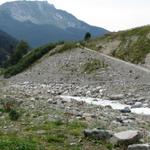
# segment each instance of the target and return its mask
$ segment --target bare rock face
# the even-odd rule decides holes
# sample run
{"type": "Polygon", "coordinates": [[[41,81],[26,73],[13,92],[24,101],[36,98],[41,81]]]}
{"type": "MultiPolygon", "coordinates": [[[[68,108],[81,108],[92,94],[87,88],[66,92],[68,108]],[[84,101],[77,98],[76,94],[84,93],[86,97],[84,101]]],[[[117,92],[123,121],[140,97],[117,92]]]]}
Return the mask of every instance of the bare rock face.
{"type": "Polygon", "coordinates": [[[134,145],[129,145],[128,148],[128,150],[150,150],[150,145],[148,144],[132,144],[134,145]]]}
{"type": "Polygon", "coordinates": [[[129,131],[118,132],[120,133],[115,133],[114,136],[117,140],[117,143],[122,144],[120,143],[124,144],[128,144],[126,145],[130,144],[134,144],[134,143],[139,141],[141,138],[142,137],[140,132],[135,130],[127,130],[129,131]]]}

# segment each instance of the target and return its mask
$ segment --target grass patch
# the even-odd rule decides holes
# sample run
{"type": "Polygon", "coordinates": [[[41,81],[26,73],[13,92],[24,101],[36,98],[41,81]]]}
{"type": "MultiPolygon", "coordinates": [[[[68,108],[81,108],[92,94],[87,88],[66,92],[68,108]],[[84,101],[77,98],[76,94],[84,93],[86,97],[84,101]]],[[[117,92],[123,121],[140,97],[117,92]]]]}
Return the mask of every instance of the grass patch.
{"type": "Polygon", "coordinates": [[[123,60],[131,62],[136,64],[140,63],[144,63],[145,58],[148,53],[150,53],[150,39],[148,38],[147,37],[148,33],[150,33],[150,26],[145,26],[137,28],[136,28],[125,31],[123,31],[116,33],[116,37],[114,38],[117,38],[121,40],[121,42],[118,48],[112,52],[112,56],[116,57],[123,60]],[[134,37],[138,38],[136,39],[138,40],[133,40],[134,37]]]}
{"type": "Polygon", "coordinates": [[[67,139],[66,138],[65,134],[61,133],[53,133],[55,134],[48,135],[47,138],[48,143],[65,143],[63,142],[67,139]]]}
{"type": "Polygon", "coordinates": [[[109,145],[106,144],[108,143],[97,142],[94,140],[90,140],[86,138],[84,138],[83,134],[83,130],[88,127],[86,123],[84,121],[74,120],[74,121],[66,123],[65,122],[57,121],[51,121],[43,123],[44,124],[33,125],[26,127],[22,128],[21,132],[17,133],[7,133],[7,135],[3,133],[1,134],[0,141],[0,150],[78,150],[87,149],[88,146],[90,148],[88,149],[102,150],[106,150],[111,149],[109,145]]]}
{"type": "Polygon", "coordinates": [[[40,144],[30,139],[31,140],[29,140],[25,138],[20,138],[12,137],[8,136],[10,137],[4,136],[6,137],[1,137],[0,140],[0,150],[43,150],[45,149],[41,147],[40,149],[40,144]]]}
{"type": "Polygon", "coordinates": [[[126,47],[125,49],[124,45],[126,44],[122,42],[118,49],[113,52],[112,54],[113,56],[123,60],[131,62],[136,64],[140,63],[144,63],[144,60],[147,54],[150,53],[150,39],[144,38],[145,37],[140,37],[135,43],[131,43],[131,41],[126,47]]]}
{"type": "Polygon", "coordinates": [[[105,63],[97,59],[91,59],[91,60],[82,65],[81,68],[82,72],[85,73],[89,74],[94,72],[99,69],[104,68],[108,67],[106,66],[108,65],[104,64],[105,63]]]}
{"type": "MultiPolygon", "coordinates": [[[[89,40],[87,43],[85,42],[80,43],[84,46],[88,47],[95,50],[99,50],[100,51],[104,44],[104,48],[107,44],[107,42],[112,42],[116,40],[121,41],[120,45],[117,48],[113,49],[111,55],[117,58],[137,64],[142,63],[144,63],[144,61],[146,57],[147,54],[150,53],[150,39],[148,36],[149,33],[150,35],[150,26],[149,25],[145,26],[144,26],[124,31],[109,33],[103,36],[104,37],[100,37],[93,39],[89,40]],[[100,44],[100,48],[99,46],[100,44]]],[[[104,50],[103,48],[103,52],[104,50]]]]}
{"type": "Polygon", "coordinates": [[[31,131],[44,130],[52,130],[53,129],[54,130],[62,127],[63,125],[64,127],[64,123],[61,121],[54,121],[50,122],[46,122],[43,124],[31,127],[26,129],[27,130],[31,131]]]}

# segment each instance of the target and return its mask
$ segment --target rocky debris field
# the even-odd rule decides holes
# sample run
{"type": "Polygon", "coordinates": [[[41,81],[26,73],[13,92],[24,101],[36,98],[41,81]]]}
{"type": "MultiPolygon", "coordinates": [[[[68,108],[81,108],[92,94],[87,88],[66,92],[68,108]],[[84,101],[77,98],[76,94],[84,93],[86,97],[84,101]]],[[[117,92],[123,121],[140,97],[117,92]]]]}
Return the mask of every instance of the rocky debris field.
{"type": "MultiPolygon", "coordinates": [[[[103,86],[87,85],[82,86],[74,84],[36,84],[25,82],[26,83],[8,84],[0,88],[2,93],[1,99],[5,100],[5,105],[7,101],[8,103],[12,103],[11,106],[21,114],[18,121],[10,121],[7,114],[1,111],[0,123],[1,121],[0,131],[2,134],[7,135],[11,134],[28,136],[29,132],[25,131],[31,128],[38,128],[36,126],[45,124],[45,123],[53,121],[60,120],[66,124],[71,123],[74,119],[85,123],[88,126],[86,126],[80,130],[81,138],[83,138],[85,133],[85,137],[91,139],[101,141],[108,141],[113,145],[119,141],[123,142],[126,150],[128,144],[144,143],[148,143],[150,134],[149,131],[149,126],[150,122],[149,120],[149,116],[139,115],[134,114],[130,112],[122,112],[119,110],[114,110],[109,106],[104,107],[93,105],[88,104],[84,102],[75,101],[74,99],[62,99],[61,96],[62,95],[84,96],[97,98],[97,97],[106,99],[107,93],[103,86]],[[140,133],[140,137],[135,141],[130,141],[131,135],[126,131],[138,131],[130,134],[136,137],[136,133],[140,133]],[[118,132],[122,132],[126,130],[124,140],[122,135],[118,134],[118,132]],[[114,140],[113,137],[117,137],[117,140],[114,140]],[[108,135],[109,141],[107,138],[108,135]]],[[[124,93],[124,95],[112,95],[107,98],[113,99],[114,101],[120,100],[123,104],[125,98],[129,103],[129,100],[124,93]]],[[[42,132],[48,132],[39,128],[36,134],[42,132]]],[[[4,102],[1,100],[1,110],[4,106],[4,102]]],[[[81,141],[82,145],[81,149],[86,149],[81,141]]],[[[101,144],[95,147],[98,147],[105,144],[101,144]]],[[[79,144],[77,140],[75,144],[79,144]]],[[[132,146],[128,147],[131,150],[132,146]]],[[[117,146],[116,149],[120,149],[117,146]]],[[[135,145],[132,149],[134,150],[135,145]]]]}
{"type": "Polygon", "coordinates": [[[99,53],[84,49],[73,49],[75,50],[65,52],[61,54],[56,54],[52,56],[47,55],[21,74],[6,80],[0,80],[0,131],[1,135],[0,142],[0,150],[12,150],[9,145],[12,145],[13,149],[17,147],[26,147],[27,150],[76,150],[131,150],[149,150],[150,134],[150,115],[136,114],[131,111],[132,108],[150,108],[150,95],[149,72],[134,66],[134,65],[107,58],[103,55],[99,55],[99,53]],[[109,100],[112,102],[130,106],[129,108],[115,109],[109,105],[104,106],[98,105],[94,105],[94,103],[103,100],[109,100]],[[86,101],[76,101],[77,96],[85,99],[92,98],[93,103],[86,103],[86,101]],[[73,98],[63,98],[63,96],[69,96],[73,98]]]}

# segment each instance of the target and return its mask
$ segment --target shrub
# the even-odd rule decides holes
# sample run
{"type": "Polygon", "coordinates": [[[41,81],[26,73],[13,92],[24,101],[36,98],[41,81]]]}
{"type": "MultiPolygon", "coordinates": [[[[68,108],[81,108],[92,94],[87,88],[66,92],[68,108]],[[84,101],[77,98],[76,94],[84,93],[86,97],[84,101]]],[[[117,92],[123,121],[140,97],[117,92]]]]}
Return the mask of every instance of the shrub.
{"type": "Polygon", "coordinates": [[[1,99],[1,103],[3,106],[4,113],[5,112],[9,112],[14,108],[15,102],[11,99],[1,99]]]}
{"type": "Polygon", "coordinates": [[[83,65],[81,68],[82,68],[82,72],[89,74],[92,73],[97,70],[101,68],[104,68],[108,66],[101,61],[97,59],[91,59],[91,60],[84,64],[83,65]]]}
{"type": "Polygon", "coordinates": [[[85,42],[86,41],[90,39],[91,38],[91,34],[88,32],[87,32],[84,37],[85,42]]]}
{"type": "Polygon", "coordinates": [[[20,116],[20,115],[16,110],[12,110],[9,112],[9,116],[12,121],[17,121],[20,116]]]}

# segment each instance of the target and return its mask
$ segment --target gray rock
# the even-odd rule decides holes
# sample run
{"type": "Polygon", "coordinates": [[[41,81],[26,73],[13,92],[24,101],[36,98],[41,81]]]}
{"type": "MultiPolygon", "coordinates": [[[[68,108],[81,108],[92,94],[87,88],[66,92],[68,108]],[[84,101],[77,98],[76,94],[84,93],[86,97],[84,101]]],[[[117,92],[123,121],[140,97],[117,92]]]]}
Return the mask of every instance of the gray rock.
{"type": "Polygon", "coordinates": [[[150,145],[148,144],[132,144],[134,145],[129,145],[128,148],[128,150],[150,150],[150,145]]]}
{"type": "Polygon", "coordinates": [[[95,129],[89,130],[91,129],[88,129],[84,130],[84,136],[88,138],[96,139],[101,140],[108,140],[112,137],[112,133],[111,132],[107,130],[95,129]]]}
{"type": "Polygon", "coordinates": [[[91,96],[91,91],[87,91],[86,94],[86,96],[91,96]]]}
{"type": "Polygon", "coordinates": [[[129,107],[125,107],[125,108],[120,110],[120,112],[125,113],[130,113],[131,111],[129,107]]]}
{"type": "Polygon", "coordinates": [[[137,102],[131,107],[134,108],[138,108],[142,107],[142,103],[141,102],[137,102]]]}
{"type": "Polygon", "coordinates": [[[52,104],[56,105],[57,104],[57,100],[52,99],[48,99],[47,102],[48,104],[52,104]]]}
{"type": "Polygon", "coordinates": [[[137,100],[141,102],[145,101],[145,97],[139,97],[137,100]]]}
{"type": "Polygon", "coordinates": [[[141,138],[142,137],[140,132],[135,130],[126,130],[128,131],[118,132],[120,133],[115,133],[114,136],[117,140],[117,143],[130,144],[134,144],[134,143],[139,141],[141,138]]]}
{"type": "Polygon", "coordinates": [[[85,113],[84,112],[82,117],[86,120],[90,120],[92,118],[97,118],[97,115],[95,114],[85,113]]]}
{"type": "Polygon", "coordinates": [[[113,94],[115,95],[111,95],[108,97],[112,100],[119,100],[124,98],[124,94],[113,94]]]}

